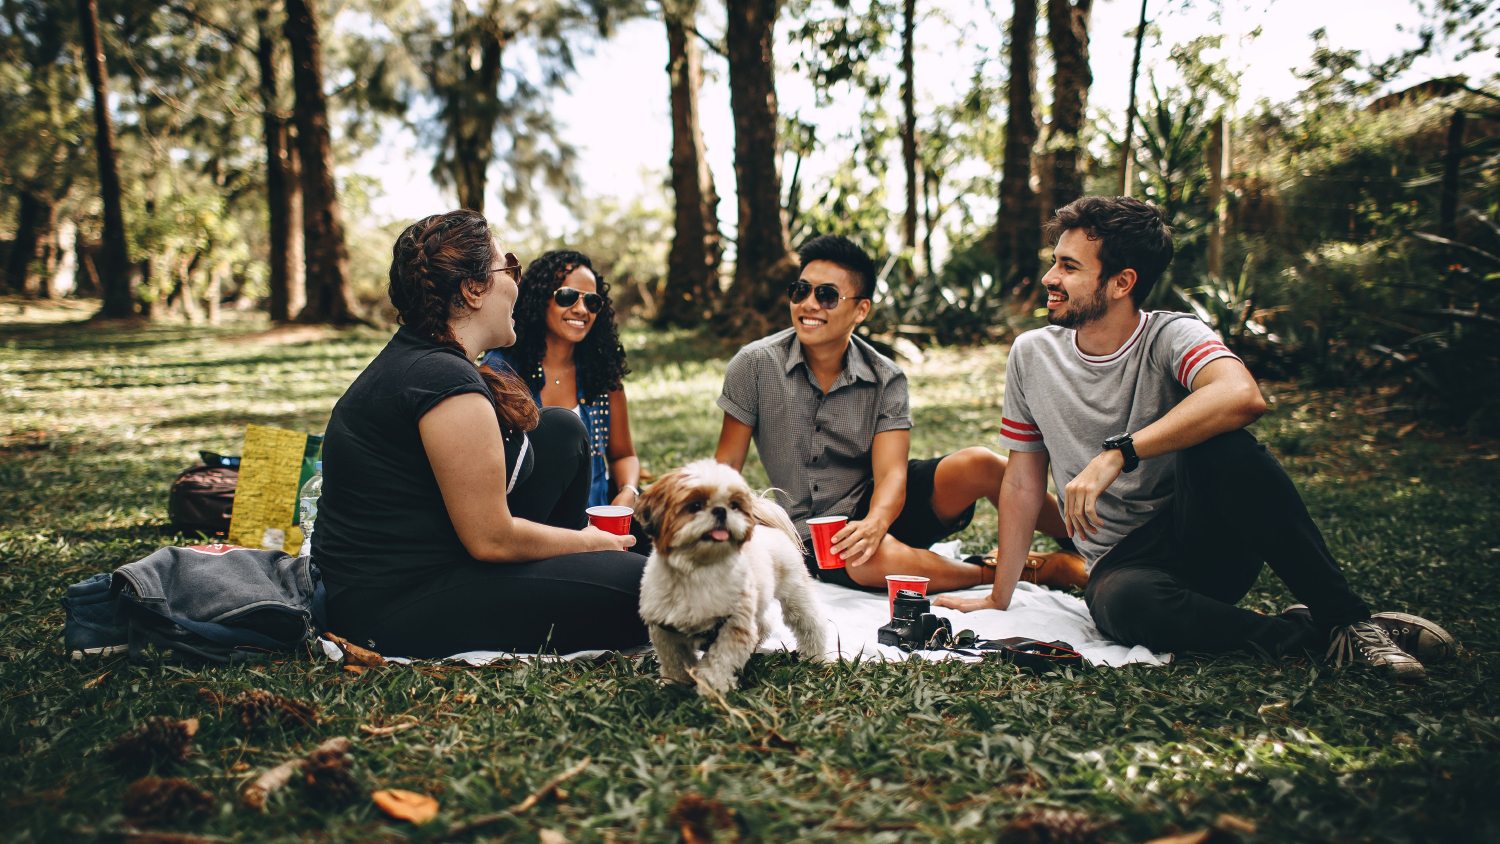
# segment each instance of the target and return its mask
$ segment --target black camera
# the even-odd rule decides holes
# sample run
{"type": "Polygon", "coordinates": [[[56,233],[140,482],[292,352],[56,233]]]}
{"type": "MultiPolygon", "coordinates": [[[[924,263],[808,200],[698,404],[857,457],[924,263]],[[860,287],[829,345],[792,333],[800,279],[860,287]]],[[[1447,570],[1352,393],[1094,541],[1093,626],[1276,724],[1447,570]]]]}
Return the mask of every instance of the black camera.
{"type": "Polygon", "coordinates": [[[878,640],[879,644],[899,647],[905,650],[934,650],[948,647],[952,637],[952,628],[949,620],[932,614],[930,602],[920,593],[910,590],[899,590],[895,598],[893,618],[888,624],[878,629],[878,640]]]}

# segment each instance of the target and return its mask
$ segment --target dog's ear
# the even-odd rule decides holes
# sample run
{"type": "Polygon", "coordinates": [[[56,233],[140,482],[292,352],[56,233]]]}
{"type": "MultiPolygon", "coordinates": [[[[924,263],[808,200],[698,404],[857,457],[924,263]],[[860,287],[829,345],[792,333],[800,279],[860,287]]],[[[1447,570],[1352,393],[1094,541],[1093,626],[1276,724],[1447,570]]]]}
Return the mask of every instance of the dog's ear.
{"type": "Polygon", "coordinates": [[[652,537],[655,543],[659,544],[661,522],[670,498],[669,490],[675,485],[677,471],[664,476],[643,491],[635,503],[635,516],[645,533],[652,537]]]}

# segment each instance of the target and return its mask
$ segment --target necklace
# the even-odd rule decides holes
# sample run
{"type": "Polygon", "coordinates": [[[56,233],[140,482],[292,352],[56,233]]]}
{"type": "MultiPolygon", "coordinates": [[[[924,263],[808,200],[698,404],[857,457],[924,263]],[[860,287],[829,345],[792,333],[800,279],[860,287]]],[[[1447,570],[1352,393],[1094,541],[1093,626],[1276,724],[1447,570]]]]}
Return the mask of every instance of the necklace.
{"type": "MultiPolygon", "coordinates": [[[[537,378],[544,383],[547,378],[543,363],[539,361],[537,371],[537,378]]],[[[554,384],[561,386],[561,378],[554,378],[554,384]]]]}

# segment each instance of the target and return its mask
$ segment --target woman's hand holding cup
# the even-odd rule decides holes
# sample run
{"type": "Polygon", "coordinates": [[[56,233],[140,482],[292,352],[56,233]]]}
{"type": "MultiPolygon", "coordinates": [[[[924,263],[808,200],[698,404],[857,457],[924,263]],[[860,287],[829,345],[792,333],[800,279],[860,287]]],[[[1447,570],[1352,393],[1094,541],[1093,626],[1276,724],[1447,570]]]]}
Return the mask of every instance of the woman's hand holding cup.
{"type": "Polygon", "coordinates": [[[628,534],[621,535],[604,531],[591,524],[581,530],[580,534],[587,540],[589,547],[583,550],[592,551],[606,550],[613,551],[625,551],[637,543],[635,537],[628,534]]]}

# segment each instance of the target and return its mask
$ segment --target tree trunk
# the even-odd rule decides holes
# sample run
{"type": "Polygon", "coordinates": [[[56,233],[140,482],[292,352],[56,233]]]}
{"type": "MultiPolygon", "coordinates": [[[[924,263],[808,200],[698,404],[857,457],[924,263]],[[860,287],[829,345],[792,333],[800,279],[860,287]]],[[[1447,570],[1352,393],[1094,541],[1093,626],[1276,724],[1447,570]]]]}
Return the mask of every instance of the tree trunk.
{"type": "Polygon", "coordinates": [[[300,187],[294,162],[296,153],[290,148],[286,116],[280,112],[274,50],[273,30],[268,27],[269,9],[261,8],[256,13],[259,29],[257,56],[259,65],[264,135],[267,158],[266,183],[269,218],[270,282],[269,313],[274,322],[290,322],[305,305],[301,262],[301,242],[300,187]]]}
{"type": "Polygon", "coordinates": [[[487,172],[494,155],[494,135],[502,107],[499,90],[504,41],[499,25],[492,15],[474,19],[463,0],[453,0],[450,7],[453,38],[449,56],[434,56],[433,78],[442,78],[444,64],[457,59],[451,66],[458,75],[447,84],[439,86],[443,102],[441,117],[446,130],[445,149],[434,166],[434,178],[454,185],[461,207],[484,212],[487,172]]]}
{"type": "MultiPolygon", "coordinates": [[[[916,284],[913,263],[915,255],[918,210],[916,173],[917,153],[916,118],[914,99],[914,60],[915,0],[905,0],[903,14],[902,55],[901,59],[903,119],[901,134],[905,180],[905,212],[903,222],[903,248],[913,255],[906,263],[905,274],[908,288],[916,284]]],[[[926,271],[931,274],[930,264],[926,271]]]]}
{"type": "Polygon", "coordinates": [[[326,100],[323,88],[319,26],[314,9],[304,0],[286,0],[287,19],[283,28],[293,57],[295,108],[304,200],[303,224],[308,300],[299,317],[299,321],[344,324],[361,321],[349,283],[347,250],[334,179],[326,100]]]}
{"type": "Polygon", "coordinates": [[[1009,263],[1010,273],[1006,284],[1018,294],[1026,292],[1037,277],[1041,239],[1039,209],[1036,193],[1031,186],[1033,151],[1039,134],[1035,105],[1037,0],[1014,0],[1009,33],[1010,58],[1006,133],[1000,189],[1001,197],[997,242],[1002,265],[1009,263]]]}
{"type": "Polygon", "coordinates": [[[1456,238],[1457,233],[1456,222],[1460,188],[1460,166],[1462,161],[1465,129],[1465,113],[1460,110],[1454,110],[1450,122],[1441,187],[1439,217],[1439,236],[1450,239],[1456,238]]]}
{"type": "Polygon", "coordinates": [[[122,190],[117,166],[112,123],[109,111],[107,81],[102,43],[100,35],[96,0],[78,0],[78,7],[85,64],[92,89],[96,131],[95,142],[103,209],[102,264],[99,268],[103,294],[102,317],[119,318],[131,315],[133,308],[129,259],[122,205],[122,190]]]}
{"type": "Polygon", "coordinates": [[[696,28],[697,0],[687,0],[676,5],[663,5],[669,50],[668,70],[673,131],[671,166],[676,227],[668,259],[667,277],[655,320],[660,325],[695,326],[711,313],[719,292],[718,270],[723,255],[717,216],[718,198],[704,148],[698,96],[702,81],[701,51],[691,28],[696,28]]]}
{"type": "Polygon", "coordinates": [[[935,221],[933,214],[933,205],[936,199],[933,195],[939,190],[939,185],[934,184],[935,176],[931,169],[924,168],[922,188],[924,227],[924,235],[923,248],[926,273],[930,275],[935,272],[934,265],[932,240],[935,221]]]}
{"type": "Polygon", "coordinates": [[[1092,76],[1089,59],[1089,30],[1092,0],[1048,0],[1048,20],[1049,40],[1055,63],[1053,104],[1048,146],[1052,157],[1050,212],[1069,204],[1083,194],[1082,173],[1079,165],[1080,151],[1080,133],[1083,126],[1092,76]]]}
{"type": "Polygon", "coordinates": [[[15,236],[8,256],[6,276],[10,289],[16,294],[30,294],[35,291],[30,281],[32,263],[37,257],[38,247],[42,245],[50,232],[53,209],[50,202],[30,190],[20,190],[19,195],[19,205],[15,236]]]}
{"type": "Polygon", "coordinates": [[[779,7],[779,0],[727,0],[726,34],[731,102],[735,131],[735,166],[738,212],[735,271],[730,296],[731,309],[723,314],[722,332],[736,336],[763,335],[774,323],[768,318],[782,303],[782,292],[798,271],[788,246],[786,222],[781,207],[779,170],[777,164],[777,101],[774,80],[774,29],[779,7]]]}
{"type": "Polygon", "coordinates": [[[1228,119],[1221,113],[1212,124],[1207,154],[1210,180],[1208,190],[1208,199],[1210,210],[1207,253],[1207,270],[1214,279],[1223,279],[1223,244],[1227,214],[1227,204],[1225,200],[1224,183],[1229,161],[1228,119]]]}
{"type": "Polygon", "coordinates": [[[1140,17],[1135,39],[1133,59],[1129,83],[1129,94],[1127,116],[1119,169],[1118,195],[1122,197],[1130,196],[1133,181],[1132,174],[1134,162],[1132,151],[1133,132],[1137,114],[1136,90],[1144,37],[1147,21],[1147,5],[1150,0],[1142,0],[1140,17]]]}

